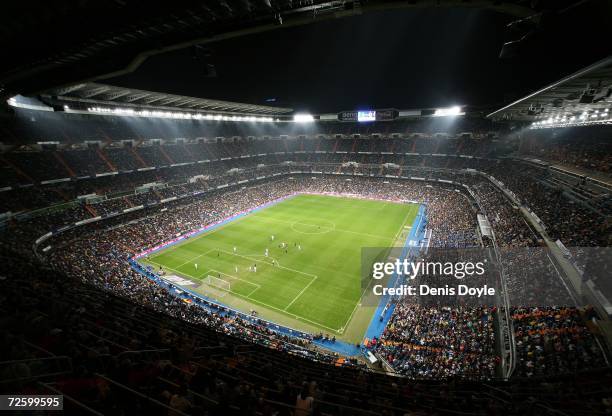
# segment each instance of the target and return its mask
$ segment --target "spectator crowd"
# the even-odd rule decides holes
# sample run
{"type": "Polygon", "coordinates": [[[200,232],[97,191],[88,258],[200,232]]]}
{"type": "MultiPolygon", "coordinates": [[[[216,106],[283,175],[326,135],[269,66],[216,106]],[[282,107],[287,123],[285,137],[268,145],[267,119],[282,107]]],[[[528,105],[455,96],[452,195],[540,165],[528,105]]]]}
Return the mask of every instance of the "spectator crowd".
{"type": "MultiPolygon", "coordinates": [[[[46,187],[36,185],[37,192],[11,190],[15,197],[2,200],[6,207],[38,207],[69,199],[68,207],[29,213],[21,221],[10,223],[0,237],[1,242],[25,253],[41,235],[99,215],[108,219],[64,231],[49,239],[50,252],[43,255],[54,269],[155,311],[278,351],[309,357],[316,361],[337,365],[341,357],[317,349],[308,337],[287,337],[262,321],[244,320],[213,304],[201,309],[179,300],[132,269],[127,260],[135,254],[184,233],[270,201],[299,192],[347,194],[371,198],[420,202],[427,206],[428,247],[436,248],[500,247],[505,281],[513,306],[514,334],[517,340],[517,374],[527,377],[576,370],[570,363],[576,358],[584,369],[601,366],[601,352],[587,324],[587,314],[579,309],[548,256],[523,250],[540,245],[542,239],[497,187],[479,174],[463,170],[470,167],[496,177],[541,218],[551,236],[569,245],[593,246],[606,245],[610,228],[601,215],[568,198],[562,191],[545,183],[545,171],[509,161],[395,154],[358,156],[354,151],[379,152],[404,146],[390,140],[375,144],[350,140],[314,143],[303,140],[292,144],[294,152],[280,157],[278,142],[175,145],[142,149],[116,148],[100,152],[84,149],[65,152],[83,152],[83,159],[73,153],[64,157],[77,174],[94,173],[108,166],[156,167],[149,171],[131,172],[46,187]],[[484,214],[491,223],[495,240],[480,233],[476,215],[484,214]],[[171,167],[172,162],[196,163],[198,152],[217,159],[208,163],[171,167]],[[332,153],[340,149],[354,154],[355,163],[346,164],[346,156],[332,153]],[[102,197],[91,201],[74,197],[92,191],[102,197]],[[419,175],[424,180],[402,180],[387,177],[419,175]],[[155,182],[149,190],[135,188],[155,182]],[[235,185],[247,181],[244,189],[237,190],[235,185]],[[357,175],[348,180],[336,174],[357,175]],[[308,148],[312,154],[295,153],[308,148]],[[313,153],[324,148],[328,153],[313,153]],[[123,211],[142,207],[127,214],[123,211]]],[[[484,379],[495,377],[499,360],[495,344],[496,307],[431,306],[399,301],[383,334],[367,346],[386,360],[396,372],[415,378],[437,378],[462,377],[484,379]]],[[[42,180],[51,171],[67,170],[57,159],[49,170],[38,169],[48,155],[32,152],[10,156],[10,165],[20,170],[31,155],[35,161],[32,176],[42,180]]],[[[363,362],[343,359],[341,366],[362,367],[363,362]]],[[[460,147],[483,155],[482,148],[465,143],[460,147]]],[[[426,152],[431,144],[414,141],[418,150],[426,152]]]]}

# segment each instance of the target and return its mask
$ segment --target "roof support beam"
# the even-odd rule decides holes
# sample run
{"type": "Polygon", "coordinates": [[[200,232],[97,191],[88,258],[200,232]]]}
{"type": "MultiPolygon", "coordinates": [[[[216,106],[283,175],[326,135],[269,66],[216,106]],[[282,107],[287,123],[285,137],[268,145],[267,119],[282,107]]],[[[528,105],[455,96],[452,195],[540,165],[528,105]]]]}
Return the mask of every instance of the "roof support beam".
{"type": "Polygon", "coordinates": [[[271,114],[280,115],[292,112],[292,108],[285,108],[233,102],[220,100],[213,100],[201,98],[168,94],[105,85],[94,83],[86,83],[47,91],[46,94],[53,96],[61,96],[77,101],[82,100],[86,101],[92,98],[96,101],[98,105],[119,106],[129,104],[136,106],[140,105],[153,107],[169,107],[162,110],[166,111],[191,109],[199,109],[205,111],[218,111],[253,114],[271,114]]]}

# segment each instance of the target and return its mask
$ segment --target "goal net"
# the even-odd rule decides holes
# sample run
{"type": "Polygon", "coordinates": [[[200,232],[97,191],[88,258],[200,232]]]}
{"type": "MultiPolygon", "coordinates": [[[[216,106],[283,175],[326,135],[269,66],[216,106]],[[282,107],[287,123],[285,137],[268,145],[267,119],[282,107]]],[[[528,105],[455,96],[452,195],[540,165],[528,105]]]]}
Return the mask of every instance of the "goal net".
{"type": "Polygon", "coordinates": [[[209,275],[208,274],[205,280],[205,281],[208,285],[216,287],[229,291],[231,290],[231,287],[230,282],[227,281],[217,277],[209,275]]]}

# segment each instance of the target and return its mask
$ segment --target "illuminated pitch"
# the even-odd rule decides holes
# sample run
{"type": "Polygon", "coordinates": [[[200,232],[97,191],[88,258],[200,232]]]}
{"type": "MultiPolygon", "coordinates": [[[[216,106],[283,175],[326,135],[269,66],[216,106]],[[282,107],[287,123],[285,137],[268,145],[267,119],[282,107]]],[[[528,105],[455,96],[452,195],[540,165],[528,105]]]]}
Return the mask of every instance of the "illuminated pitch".
{"type": "Polygon", "coordinates": [[[315,333],[322,332],[332,334],[349,342],[360,342],[375,310],[373,306],[359,307],[363,291],[361,277],[361,247],[388,247],[402,245],[418,212],[418,205],[323,195],[298,195],[230,222],[220,227],[165,249],[141,261],[193,282],[188,288],[247,313],[253,310],[262,318],[297,329],[315,333]]]}

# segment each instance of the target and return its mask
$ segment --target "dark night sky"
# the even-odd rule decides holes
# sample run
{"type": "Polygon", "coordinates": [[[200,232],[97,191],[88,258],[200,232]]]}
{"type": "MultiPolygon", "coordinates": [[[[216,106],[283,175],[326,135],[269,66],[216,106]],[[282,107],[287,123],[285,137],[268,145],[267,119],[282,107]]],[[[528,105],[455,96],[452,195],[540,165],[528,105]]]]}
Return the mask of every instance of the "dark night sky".
{"type": "Polygon", "coordinates": [[[517,60],[502,60],[497,57],[506,38],[504,28],[512,17],[487,11],[471,9],[436,8],[432,9],[408,9],[371,13],[355,17],[325,21],[303,26],[276,30],[215,43],[210,46],[213,52],[211,61],[216,66],[217,78],[205,77],[205,62],[194,58],[194,49],[190,48],[152,57],[133,73],[104,81],[110,84],[177,94],[261,104],[268,98],[275,98],[277,102],[271,104],[319,113],[360,108],[378,108],[393,107],[402,109],[460,104],[496,107],[551,82],[592,62],[593,54],[584,53],[574,59],[560,56],[564,50],[554,47],[535,56],[525,56],[517,60]]]}

